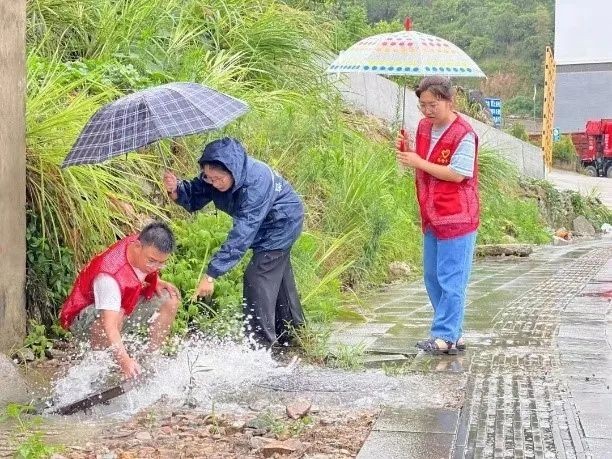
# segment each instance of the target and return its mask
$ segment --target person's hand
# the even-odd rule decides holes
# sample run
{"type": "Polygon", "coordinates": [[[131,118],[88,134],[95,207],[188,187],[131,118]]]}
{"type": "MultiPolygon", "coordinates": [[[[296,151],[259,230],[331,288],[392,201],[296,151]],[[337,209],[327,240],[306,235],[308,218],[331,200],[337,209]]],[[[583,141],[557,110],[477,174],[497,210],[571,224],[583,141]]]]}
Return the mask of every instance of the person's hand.
{"type": "Polygon", "coordinates": [[[163,177],[164,186],[169,195],[174,199],[176,199],[177,195],[178,181],[177,177],[170,171],[166,170],[163,177]]]}
{"type": "Polygon", "coordinates": [[[207,297],[211,296],[214,290],[214,279],[208,276],[203,277],[195,291],[195,292],[192,298],[195,302],[201,297],[207,297]]]}
{"type": "Polygon", "coordinates": [[[120,358],[118,362],[122,372],[125,378],[128,379],[137,378],[142,372],[140,365],[132,358],[126,355],[120,358]]]}
{"type": "Polygon", "coordinates": [[[402,134],[401,130],[397,135],[395,143],[396,150],[401,151],[405,151],[409,149],[409,140],[407,134],[402,134]]]}
{"type": "Polygon", "coordinates": [[[161,295],[161,293],[165,290],[167,291],[171,298],[175,298],[180,299],[180,292],[177,287],[170,283],[162,280],[160,279],[157,284],[156,293],[157,295],[161,295]]]}
{"type": "Polygon", "coordinates": [[[409,151],[404,152],[397,150],[396,153],[396,158],[399,163],[404,167],[408,167],[417,168],[418,166],[423,160],[417,153],[409,151]]]}

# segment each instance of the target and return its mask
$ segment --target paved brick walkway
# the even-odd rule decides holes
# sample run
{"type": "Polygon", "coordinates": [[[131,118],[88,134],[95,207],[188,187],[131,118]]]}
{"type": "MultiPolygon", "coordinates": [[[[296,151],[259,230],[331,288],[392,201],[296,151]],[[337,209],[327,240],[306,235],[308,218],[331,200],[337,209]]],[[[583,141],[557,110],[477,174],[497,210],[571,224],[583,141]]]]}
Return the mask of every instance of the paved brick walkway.
{"type": "Polygon", "coordinates": [[[610,302],[605,293],[612,291],[612,240],[608,238],[564,247],[544,247],[527,259],[477,261],[468,295],[469,303],[466,315],[465,337],[471,348],[462,357],[429,357],[415,354],[414,342],[426,336],[431,318],[431,309],[421,282],[393,287],[373,299],[376,319],[366,325],[350,325],[334,336],[340,342],[364,342],[373,356],[384,354],[385,359],[404,359],[411,371],[440,371],[441,379],[447,371],[465,371],[468,376],[463,409],[459,412],[436,413],[440,419],[457,418],[454,434],[449,433],[448,424],[432,423],[424,413],[403,412],[408,427],[401,428],[401,415],[391,409],[384,412],[360,454],[359,458],[429,458],[433,457],[522,458],[612,458],[612,392],[608,389],[612,381],[612,360],[610,356],[610,302]],[[394,419],[395,431],[388,429],[388,418],[394,419]],[[380,451],[389,451],[388,455],[382,457],[380,451]]]}

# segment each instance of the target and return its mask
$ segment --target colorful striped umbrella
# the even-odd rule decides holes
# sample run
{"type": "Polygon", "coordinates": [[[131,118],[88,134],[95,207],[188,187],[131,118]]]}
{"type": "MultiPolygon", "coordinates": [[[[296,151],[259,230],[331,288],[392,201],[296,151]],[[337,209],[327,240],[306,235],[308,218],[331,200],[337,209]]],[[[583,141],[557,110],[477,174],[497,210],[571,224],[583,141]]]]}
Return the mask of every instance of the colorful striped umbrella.
{"type": "MultiPolygon", "coordinates": [[[[363,39],[340,54],[327,69],[328,73],[371,73],[385,75],[408,76],[424,76],[439,75],[449,77],[475,77],[486,78],[485,74],[467,54],[454,44],[441,38],[411,30],[413,21],[407,17],[404,23],[405,31],[400,32],[380,34],[363,39]]],[[[401,134],[406,137],[404,126],[405,122],[405,97],[406,87],[404,84],[402,111],[402,125],[401,134]]],[[[406,148],[406,143],[402,141],[402,150],[406,148]]]]}
{"type": "Polygon", "coordinates": [[[386,75],[417,76],[440,75],[450,77],[485,77],[484,73],[479,67],[467,54],[454,44],[441,38],[411,30],[412,21],[408,17],[404,23],[406,30],[401,32],[380,34],[363,39],[340,54],[328,68],[329,73],[343,73],[362,72],[386,75]]]}

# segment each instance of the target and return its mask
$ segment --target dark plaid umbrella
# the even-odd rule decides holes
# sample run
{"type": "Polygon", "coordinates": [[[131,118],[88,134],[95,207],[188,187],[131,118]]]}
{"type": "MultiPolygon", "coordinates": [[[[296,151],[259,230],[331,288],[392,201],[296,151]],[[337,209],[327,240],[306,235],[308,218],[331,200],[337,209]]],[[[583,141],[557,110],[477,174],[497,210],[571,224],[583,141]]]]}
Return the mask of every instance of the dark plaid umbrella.
{"type": "Polygon", "coordinates": [[[170,138],[199,133],[221,128],[248,111],[248,105],[240,100],[196,83],[181,82],[167,84],[132,93],[102,107],[90,119],[62,164],[62,168],[74,165],[99,163],[122,153],[138,149],[163,138],[170,138]]]}

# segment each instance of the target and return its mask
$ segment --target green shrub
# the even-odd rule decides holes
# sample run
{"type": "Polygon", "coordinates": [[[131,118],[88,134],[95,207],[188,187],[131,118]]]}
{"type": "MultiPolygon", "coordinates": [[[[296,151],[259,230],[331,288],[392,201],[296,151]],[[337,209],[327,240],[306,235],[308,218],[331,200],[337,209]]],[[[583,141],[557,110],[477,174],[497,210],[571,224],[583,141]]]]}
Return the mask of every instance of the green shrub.
{"type": "Polygon", "coordinates": [[[521,123],[515,123],[511,128],[509,132],[511,135],[521,140],[525,141],[529,141],[529,136],[526,130],[524,125],[521,123]]]}
{"type": "Polygon", "coordinates": [[[571,136],[567,135],[563,135],[559,141],[553,143],[553,160],[568,163],[575,163],[577,158],[576,149],[572,141],[571,136]]]}
{"type": "Polygon", "coordinates": [[[33,211],[27,211],[26,240],[26,305],[29,318],[42,324],[43,330],[45,326],[52,326],[57,317],[57,312],[64,301],[70,290],[75,274],[74,257],[72,251],[60,245],[58,241],[51,241],[43,236],[40,218],[33,211]]]}
{"type": "MultiPolygon", "coordinates": [[[[504,102],[502,110],[504,115],[533,116],[534,101],[529,96],[518,95],[504,102]]],[[[542,108],[542,104],[536,102],[536,116],[541,117],[542,108]]]]}

